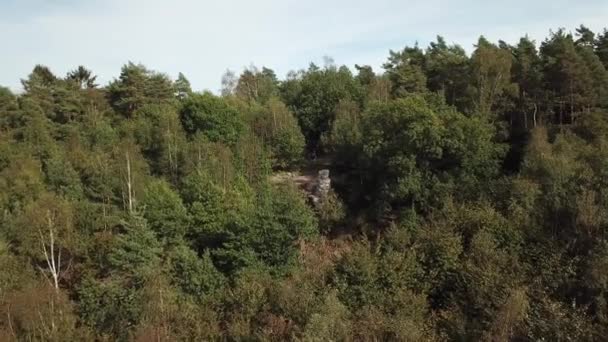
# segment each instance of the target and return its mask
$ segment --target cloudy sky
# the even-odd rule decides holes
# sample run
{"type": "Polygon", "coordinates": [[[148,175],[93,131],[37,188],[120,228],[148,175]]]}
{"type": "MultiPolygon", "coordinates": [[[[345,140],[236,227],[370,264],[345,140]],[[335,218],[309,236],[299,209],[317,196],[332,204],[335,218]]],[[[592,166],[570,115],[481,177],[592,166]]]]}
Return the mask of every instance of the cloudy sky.
{"type": "Polygon", "coordinates": [[[525,33],[540,42],[551,29],[562,27],[572,30],[582,23],[597,32],[608,25],[608,1],[604,0],[511,0],[499,1],[477,0],[444,1],[378,0],[371,1],[345,0],[222,0],[212,1],[198,0],[0,0],[0,38],[3,48],[0,52],[0,84],[16,90],[20,88],[20,78],[26,77],[36,63],[47,65],[59,76],[81,64],[93,70],[103,85],[117,76],[121,66],[128,61],[140,62],[152,69],[164,72],[174,78],[180,70],[189,78],[195,90],[219,90],[222,74],[228,69],[239,71],[250,64],[272,67],[281,78],[288,70],[304,68],[312,61],[322,65],[323,56],[331,56],[337,64],[369,64],[378,68],[386,58],[390,49],[396,50],[417,41],[424,46],[438,34],[443,35],[448,42],[457,42],[470,51],[480,33],[494,41],[502,39],[512,43],[525,33]]]}

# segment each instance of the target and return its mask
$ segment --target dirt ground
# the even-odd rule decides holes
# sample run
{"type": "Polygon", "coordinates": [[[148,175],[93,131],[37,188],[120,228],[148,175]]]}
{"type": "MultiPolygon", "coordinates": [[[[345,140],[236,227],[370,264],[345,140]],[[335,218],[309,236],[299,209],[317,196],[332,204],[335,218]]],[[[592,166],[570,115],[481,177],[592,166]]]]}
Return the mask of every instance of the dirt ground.
{"type": "MultiPolygon", "coordinates": [[[[309,193],[313,190],[317,177],[319,171],[323,169],[331,169],[330,158],[326,157],[322,158],[317,158],[316,160],[308,161],[300,171],[287,172],[283,171],[273,174],[270,178],[270,182],[278,183],[291,182],[303,190],[309,193]]],[[[331,171],[330,176],[331,178],[331,171]]]]}

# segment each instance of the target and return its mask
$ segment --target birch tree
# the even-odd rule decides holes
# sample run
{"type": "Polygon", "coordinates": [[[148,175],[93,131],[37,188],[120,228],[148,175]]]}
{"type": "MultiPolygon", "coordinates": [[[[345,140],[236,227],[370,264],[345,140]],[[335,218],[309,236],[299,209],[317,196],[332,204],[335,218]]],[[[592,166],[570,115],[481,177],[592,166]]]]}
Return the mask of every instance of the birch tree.
{"type": "Polygon", "coordinates": [[[476,49],[471,58],[473,87],[475,91],[473,100],[475,111],[486,115],[492,112],[500,96],[512,86],[511,81],[511,74],[512,58],[508,51],[504,50],[489,42],[485,38],[480,37],[476,49]]]}
{"type": "Polygon", "coordinates": [[[55,221],[54,214],[49,210],[46,211],[46,231],[39,227],[38,231],[40,244],[44,254],[44,258],[47,267],[46,270],[39,266],[41,273],[45,275],[53,287],[57,290],[59,289],[59,279],[64,272],[66,267],[62,263],[62,251],[60,243],[58,239],[57,227],[55,225],[55,221]],[[51,279],[48,278],[48,274],[50,274],[51,279]]]}

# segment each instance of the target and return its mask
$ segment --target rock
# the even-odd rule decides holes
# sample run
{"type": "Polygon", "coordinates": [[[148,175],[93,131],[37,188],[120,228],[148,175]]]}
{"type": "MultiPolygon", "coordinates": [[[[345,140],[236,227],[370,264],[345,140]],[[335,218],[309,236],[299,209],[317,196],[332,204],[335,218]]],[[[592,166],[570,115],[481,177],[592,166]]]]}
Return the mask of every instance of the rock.
{"type": "Polygon", "coordinates": [[[330,173],[328,169],[323,169],[318,172],[318,175],[314,192],[315,195],[320,198],[324,198],[328,193],[331,187],[331,180],[329,176],[330,173]]]}
{"type": "Polygon", "coordinates": [[[313,187],[312,192],[309,197],[313,205],[318,206],[321,202],[327,195],[331,188],[331,180],[329,176],[330,172],[326,169],[318,171],[318,175],[313,187]]]}

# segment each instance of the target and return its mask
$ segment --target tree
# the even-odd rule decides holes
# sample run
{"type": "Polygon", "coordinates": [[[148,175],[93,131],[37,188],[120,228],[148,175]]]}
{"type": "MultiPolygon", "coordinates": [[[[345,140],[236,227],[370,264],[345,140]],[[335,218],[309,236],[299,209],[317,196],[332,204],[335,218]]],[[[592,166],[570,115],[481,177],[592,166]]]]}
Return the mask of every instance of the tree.
{"type": "Polygon", "coordinates": [[[189,81],[185,76],[185,75],[180,72],[177,79],[174,83],[175,92],[178,99],[182,100],[192,94],[192,91],[191,86],[189,81]]]}
{"type": "Polygon", "coordinates": [[[57,78],[48,67],[39,64],[34,67],[32,72],[29,76],[27,80],[22,80],[22,83],[26,91],[29,92],[33,91],[35,86],[52,86],[57,80],[57,78]]]}
{"type": "Polygon", "coordinates": [[[567,113],[570,117],[570,122],[576,113],[580,111],[588,104],[588,100],[593,82],[589,71],[580,55],[577,53],[572,36],[566,33],[561,29],[551,35],[551,37],[541,44],[541,57],[543,65],[544,80],[545,86],[550,91],[550,110],[557,114],[557,123],[561,124],[565,123],[567,113]]]}
{"type": "Polygon", "coordinates": [[[14,128],[20,125],[19,108],[17,98],[9,89],[4,87],[0,87],[0,130],[4,131],[10,128],[14,128]]]}
{"type": "Polygon", "coordinates": [[[136,214],[138,207],[138,201],[141,197],[149,171],[148,164],[141,152],[139,147],[132,138],[126,138],[118,145],[113,147],[110,153],[110,165],[102,165],[107,168],[115,187],[113,190],[114,195],[120,199],[120,203],[126,212],[130,214],[136,214]]]}
{"type": "Polygon", "coordinates": [[[223,99],[215,96],[210,93],[204,93],[202,94],[195,94],[184,101],[181,111],[181,120],[185,130],[190,134],[200,133],[207,137],[211,142],[220,142],[228,144],[235,144],[244,128],[244,125],[238,112],[224,101],[223,99]]]}
{"type": "Polygon", "coordinates": [[[238,81],[234,72],[228,69],[223,75],[221,81],[222,88],[221,89],[221,95],[225,97],[233,94],[235,90],[238,81]]]}
{"type": "Polygon", "coordinates": [[[184,162],[184,158],[185,154],[183,150],[187,143],[185,133],[181,124],[179,110],[172,105],[164,105],[148,104],[139,109],[136,113],[137,118],[132,124],[133,133],[137,142],[142,148],[142,152],[147,158],[150,164],[152,172],[167,176],[171,181],[176,182],[180,173],[180,167],[184,162]]]}
{"type": "Polygon", "coordinates": [[[202,170],[197,170],[184,179],[181,193],[192,221],[189,229],[187,233],[188,238],[199,252],[203,252],[207,248],[214,248],[221,244],[225,237],[227,226],[232,220],[238,219],[237,215],[231,216],[228,215],[226,196],[225,189],[215,183],[207,173],[202,170]]]}
{"type": "Polygon", "coordinates": [[[458,45],[447,46],[444,37],[438,36],[436,42],[431,42],[425,53],[425,71],[427,75],[427,84],[430,91],[443,93],[447,103],[453,105],[457,106],[460,110],[464,110],[466,104],[462,102],[466,97],[466,89],[469,76],[469,60],[463,48],[458,45]]]}
{"type": "Polygon", "coordinates": [[[89,340],[93,338],[92,332],[86,327],[81,326],[78,322],[78,317],[73,302],[69,299],[67,294],[43,283],[35,284],[25,286],[8,296],[5,302],[7,322],[2,322],[8,325],[10,334],[4,335],[8,342],[20,338],[31,340],[60,341],[63,339],[76,340],[89,340]]]}
{"type": "Polygon", "coordinates": [[[527,37],[522,37],[514,50],[513,81],[518,84],[519,94],[519,103],[520,109],[524,116],[523,121],[524,126],[527,130],[530,118],[532,121],[532,126],[535,127],[538,123],[537,116],[542,95],[542,76],[540,58],[534,42],[527,37]]]}
{"type": "Polygon", "coordinates": [[[297,166],[302,156],[302,152],[304,144],[295,131],[289,131],[288,135],[286,132],[275,139],[281,143],[281,146],[270,147],[264,144],[263,140],[254,134],[250,132],[242,136],[237,144],[234,156],[234,167],[237,172],[241,176],[251,184],[258,184],[266,182],[272,171],[273,163],[278,166],[281,163],[287,167],[293,167],[297,166]],[[273,156],[271,149],[275,150],[277,154],[273,156]],[[277,157],[282,159],[273,159],[277,157]]]}
{"type": "Polygon", "coordinates": [[[12,233],[17,241],[21,241],[22,252],[31,257],[35,266],[46,279],[51,287],[59,291],[61,281],[70,268],[75,254],[78,249],[77,242],[77,235],[73,223],[73,209],[70,203],[52,194],[43,194],[40,198],[26,206],[24,211],[12,233]]]}
{"type": "Polygon", "coordinates": [[[608,72],[599,57],[595,53],[593,47],[593,35],[588,43],[577,43],[577,51],[590,75],[592,85],[587,100],[586,108],[588,113],[591,107],[599,107],[608,108],[608,100],[605,99],[608,94],[608,72]]]}
{"type": "Polygon", "coordinates": [[[433,206],[433,202],[450,192],[447,188],[465,181],[469,187],[481,186],[489,178],[495,177],[498,173],[500,160],[505,148],[493,142],[495,131],[487,122],[479,118],[468,118],[461,114],[453,111],[435,111],[421,97],[413,97],[382,104],[372,105],[364,115],[362,126],[362,159],[359,167],[363,169],[363,175],[367,190],[376,194],[379,206],[385,210],[386,206],[398,208],[414,206],[418,203],[425,207],[433,206]]]}
{"type": "Polygon", "coordinates": [[[604,29],[603,33],[598,35],[594,43],[595,51],[595,52],[602,62],[607,70],[608,68],[608,30],[604,29]]]}
{"type": "Polygon", "coordinates": [[[45,172],[46,182],[49,188],[58,194],[74,200],[84,198],[84,193],[81,181],[78,173],[68,159],[61,150],[53,150],[50,154],[48,159],[44,163],[43,168],[45,172]]]}
{"type": "Polygon", "coordinates": [[[155,273],[159,267],[161,247],[154,233],[148,226],[147,222],[142,217],[132,216],[129,222],[123,222],[123,231],[117,237],[112,249],[107,257],[109,264],[118,274],[123,276],[134,284],[139,284],[149,276],[155,273]]]}
{"type": "Polygon", "coordinates": [[[336,108],[336,117],[331,131],[323,137],[323,144],[326,146],[327,150],[335,153],[334,162],[346,165],[351,165],[355,163],[359,157],[359,152],[362,139],[362,114],[358,104],[353,101],[345,100],[340,102],[336,108]]]}
{"type": "Polygon", "coordinates": [[[422,93],[427,91],[427,77],[424,72],[424,66],[426,61],[424,53],[417,45],[413,47],[406,47],[400,52],[390,51],[389,61],[382,66],[387,72],[392,83],[392,95],[395,97],[403,97],[408,94],[422,93]]]}
{"type": "Polygon", "coordinates": [[[93,75],[92,71],[88,70],[83,66],[78,66],[78,68],[69,72],[66,77],[67,80],[75,82],[78,85],[79,89],[87,89],[96,88],[97,84],[95,83],[97,76],[93,75]]]}
{"type": "Polygon", "coordinates": [[[57,231],[53,216],[49,211],[46,214],[48,234],[40,229],[39,231],[40,241],[47,266],[47,270],[50,274],[52,278],[52,284],[55,289],[59,289],[59,280],[65,271],[66,266],[62,262],[61,258],[62,254],[61,245],[57,244],[56,237],[58,240],[57,231]]]}
{"type": "Polygon", "coordinates": [[[592,31],[587,27],[583,25],[580,25],[576,30],[576,36],[580,37],[574,42],[579,46],[591,47],[593,47],[595,40],[595,33],[592,31]]]}
{"type": "Polygon", "coordinates": [[[337,297],[335,293],[329,293],[326,297],[322,306],[319,311],[314,313],[311,317],[304,332],[304,340],[347,340],[352,339],[352,328],[351,323],[348,318],[350,313],[345,306],[337,297]]]}
{"type": "Polygon", "coordinates": [[[301,160],[304,154],[305,141],[299,127],[296,119],[286,106],[278,98],[273,98],[268,100],[263,107],[252,108],[254,112],[251,125],[255,134],[260,137],[265,144],[270,147],[272,154],[273,161],[273,166],[277,168],[288,168],[296,166],[301,160]]]}
{"type": "Polygon", "coordinates": [[[200,258],[196,252],[184,245],[178,245],[172,250],[170,255],[171,269],[171,279],[183,292],[193,297],[196,301],[201,302],[206,298],[214,294],[224,286],[225,278],[214,266],[208,252],[207,252],[200,258]]]}
{"type": "Polygon", "coordinates": [[[355,68],[358,72],[357,76],[356,77],[360,84],[364,86],[370,86],[375,80],[376,76],[371,66],[367,65],[365,65],[361,66],[356,64],[355,68]]]}
{"type": "Polygon", "coordinates": [[[306,204],[302,195],[295,189],[288,187],[265,187],[256,196],[256,206],[250,211],[245,212],[242,221],[237,220],[232,224],[226,226],[226,237],[220,248],[212,253],[222,269],[232,273],[246,267],[261,264],[271,268],[276,273],[284,272],[284,267],[290,265],[294,260],[296,253],[293,246],[298,241],[313,237],[318,233],[315,216],[312,211],[306,204]]]}
{"type": "Polygon", "coordinates": [[[125,285],[120,279],[115,278],[100,280],[85,278],[78,286],[76,290],[78,298],[78,310],[79,316],[84,325],[95,331],[97,336],[112,336],[118,339],[126,339],[130,333],[131,327],[135,326],[141,318],[144,305],[142,293],[138,289],[129,284],[125,285]]]}
{"type": "Polygon", "coordinates": [[[487,41],[484,37],[480,37],[475,50],[471,58],[472,78],[474,93],[473,102],[475,111],[484,115],[492,115],[496,105],[499,99],[503,94],[512,90],[511,75],[512,58],[508,51],[501,49],[487,41]]]}
{"type": "Polygon", "coordinates": [[[341,100],[346,99],[360,100],[361,96],[360,88],[348,68],[344,67],[331,67],[324,69],[320,69],[312,63],[308,70],[301,74],[301,78],[293,79],[282,85],[283,100],[293,110],[305,137],[308,150],[316,152],[320,148],[319,144],[321,136],[326,132],[330,131],[335,117],[335,107],[341,100]]]}
{"type": "Polygon", "coordinates": [[[278,80],[273,70],[263,67],[261,71],[254,66],[251,66],[242,73],[239,78],[235,88],[235,92],[237,96],[249,102],[254,101],[261,103],[264,103],[272,97],[277,95],[278,89],[278,80]]]}
{"type": "Polygon", "coordinates": [[[168,183],[159,180],[155,180],[147,185],[142,199],[143,215],[150,227],[157,235],[160,241],[167,242],[173,242],[181,240],[184,236],[189,227],[190,221],[187,211],[178,194],[172,189],[168,183]]]}
{"type": "Polygon", "coordinates": [[[136,110],[147,104],[153,103],[157,104],[170,103],[174,97],[174,90],[172,82],[166,75],[153,72],[149,70],[143,65],[130,62],[122,67],[120,76],[108,85],[108,91],[111,105],[119,112],[128,117],[132,116],[136,110]]]}
{"type": "Polygon", "coordinates": [[[57,80],[56,76],[52,73],[48,67],[40,65],[36,65],[30,74],[27,79],[22,79],[21,82],[29,100],[39,106],[45,115],[52,117],[54,113],[53,108],[54,110],[53,88],[56,84],[57,80]]]}
{"type": "Polygon", "coordinates": [[[387,336],[400,340],[433,340],[432,324],[427,317],[427,305],[423,294],[418,293],[413,286],[419,271],[419,266],[411,255],[406,255],[392,251],[383,251],[379,248],[372,247],[368,242],[360,242],[353,245],[351,250],[339,260],[332,275],[338,291],[338,298],[351,311],[353,332],[358,338],[367,339],[376,336],[387,336]]]}

